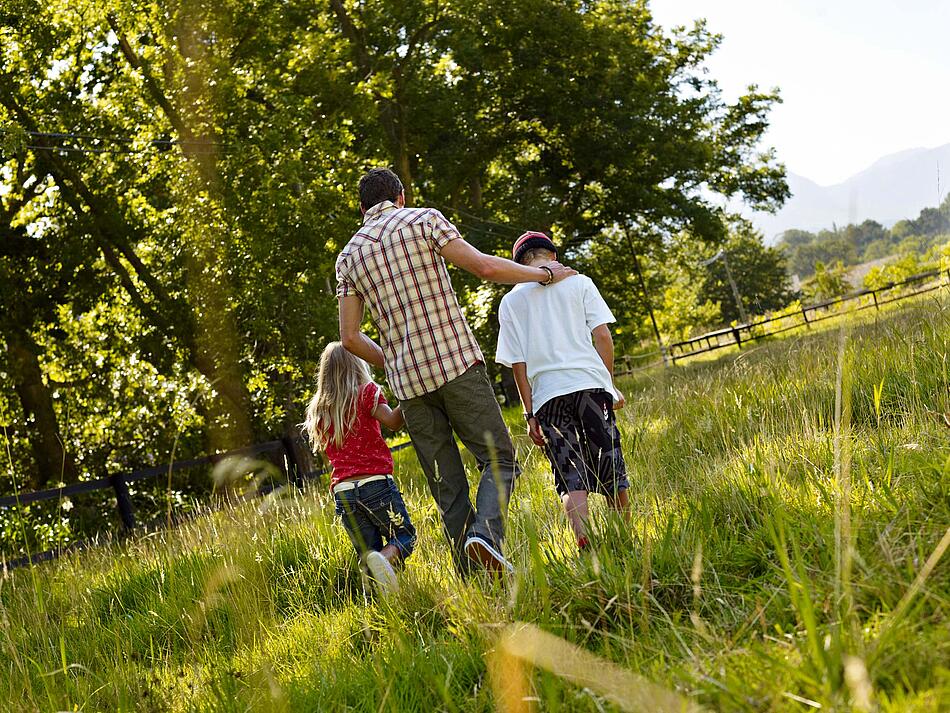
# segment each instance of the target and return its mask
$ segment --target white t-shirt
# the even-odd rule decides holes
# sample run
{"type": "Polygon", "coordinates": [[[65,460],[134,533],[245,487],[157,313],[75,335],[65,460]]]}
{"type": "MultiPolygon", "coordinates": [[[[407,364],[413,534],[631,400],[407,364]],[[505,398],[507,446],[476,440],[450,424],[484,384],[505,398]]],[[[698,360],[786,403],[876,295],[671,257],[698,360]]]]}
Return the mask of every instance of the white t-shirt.
{"type": "Polygon", "coordinates": [[[535,413],[551,398],[586,389],[603,388],[618,398],[610,374],[593,345],[591,331],[598,326],[616,321],[591,279],[584,275],[574,275],[548,287],[535,283],[518,284],[502,299],[499,310],[500,329],[495,361],[509,367],[518,362],[525,362],[532,393],[532,408],[535,413]]]}

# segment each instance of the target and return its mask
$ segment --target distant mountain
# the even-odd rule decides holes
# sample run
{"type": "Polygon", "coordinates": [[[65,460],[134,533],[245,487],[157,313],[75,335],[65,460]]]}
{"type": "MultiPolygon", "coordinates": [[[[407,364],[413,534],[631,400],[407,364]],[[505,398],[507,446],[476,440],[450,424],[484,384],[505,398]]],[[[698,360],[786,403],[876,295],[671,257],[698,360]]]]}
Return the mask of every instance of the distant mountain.
{"type": "Polygon", "coordinates": [[[843,182],[832,186],[821,186],[806,178],[789,172],[788,181],[792,196],[777,214],[755,213],[750,216],[755,224],[763,233],[767,243],[773,243],[784,230],[795,228],[813,231],[874,219],[888,227],[899,220],[916,218],[922,208],[937,205],[937,173],[939,165],[941,197],[946,195],[950,186],[950,144],[929,149],[920,148],[907,150],[883,157],[868,168],[843,182]]]}

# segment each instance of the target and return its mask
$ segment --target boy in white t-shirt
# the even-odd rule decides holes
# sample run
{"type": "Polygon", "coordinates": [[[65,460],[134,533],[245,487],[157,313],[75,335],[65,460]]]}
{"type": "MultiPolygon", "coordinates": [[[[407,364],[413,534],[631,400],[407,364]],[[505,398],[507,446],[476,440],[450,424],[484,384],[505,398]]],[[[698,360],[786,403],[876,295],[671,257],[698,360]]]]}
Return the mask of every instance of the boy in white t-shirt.
{"type": "MultiPolygon", "coordinates": [[[[628,482],[614,410],[624,405],[624,396],[613,386],[613,342],[608,324],[616,321],[593,282],[585,275],[576,275],[553,285],[517,284],[502,300],[499,311],[500,327],[495,361],[512,368],[532,440],[545,451],[553,471],[555,483],[581,550],[587,548],[588,493],[597,491],[606,497],[610,506],[629,520],[628,482]]],[[[544,233],[526,232],[513,244],[513,261],[528,265],[541,265],[557,258],[556,246],[544,233]]]]}

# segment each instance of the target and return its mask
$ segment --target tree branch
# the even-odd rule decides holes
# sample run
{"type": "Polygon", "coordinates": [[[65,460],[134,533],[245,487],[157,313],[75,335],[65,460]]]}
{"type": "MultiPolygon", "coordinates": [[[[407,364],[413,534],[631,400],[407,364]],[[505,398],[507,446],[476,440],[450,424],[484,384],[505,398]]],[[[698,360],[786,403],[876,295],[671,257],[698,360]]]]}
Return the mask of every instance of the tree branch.
{"type": "Polygon", "coordinates": [[[342,27],[344,35],[350,40],[354,47],[358,64],[361,71],[368,75],[373,73],[373,63],[366,46],[364,33],[353,21],[346,10],[343,0],[330,0],[330,4],[342,27]]]}
{"type": "Polygon", "coordinates": [[[182,117],[162,90],[153,76],[148,62],[137,55],[123,32],[114,13],[108,13],[107,18],[110,26],[117,38],[122,52],[129,64],[140,72],[146,87],[149,93],[162,110],[175,131],[183,141],[192,141],[193,137],[182,117]]]}

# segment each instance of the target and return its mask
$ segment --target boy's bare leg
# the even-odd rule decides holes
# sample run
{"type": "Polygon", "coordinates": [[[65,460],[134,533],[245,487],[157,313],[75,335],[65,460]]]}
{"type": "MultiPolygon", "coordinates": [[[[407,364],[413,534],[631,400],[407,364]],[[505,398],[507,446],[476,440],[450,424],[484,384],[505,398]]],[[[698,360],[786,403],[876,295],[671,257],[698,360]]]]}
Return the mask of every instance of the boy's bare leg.
{"type": "Polygon", "coordinates": [[[398,547],[392,544],[387,544],[378,552],[391,564],[397,564],[401,558],[401,553],[398,547]]]}
{"type": "Polygon", "coordinates": [[[613,496],[607,498],[609,507],[621,514],[625,522],[630,523],[631,514],[627,489],[622,489],[613,496]]]}
{"type": "Polygon", "coordinates": [[[587,523],[589,519],[588,493],[585,491],[571,491],[561,497],[564,505],[567,516],[578,543],[587,542],[587,523]]]}

